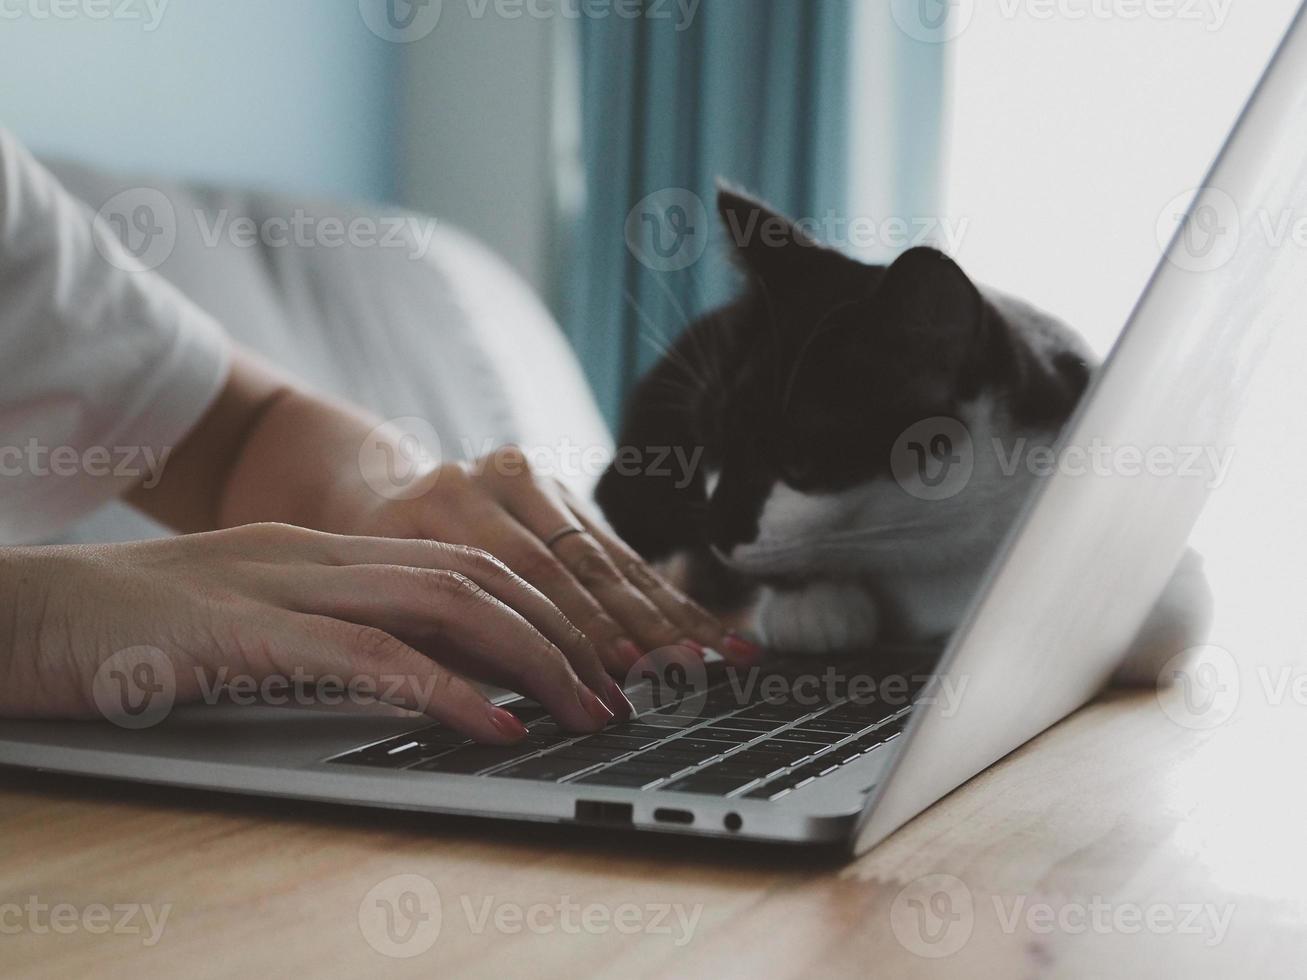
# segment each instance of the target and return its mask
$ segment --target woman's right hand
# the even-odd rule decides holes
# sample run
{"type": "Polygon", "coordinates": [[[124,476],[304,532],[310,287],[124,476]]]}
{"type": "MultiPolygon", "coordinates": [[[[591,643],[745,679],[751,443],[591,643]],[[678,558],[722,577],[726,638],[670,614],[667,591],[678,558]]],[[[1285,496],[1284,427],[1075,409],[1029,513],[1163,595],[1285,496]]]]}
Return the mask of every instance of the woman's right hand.
{"type": "Polygon", "coordinates": [[[98,672],[113,658],[148,649],[175,680],[176,701],[197,700],[212,690],[216,677],[293,684],[326,676],[366,684],[385,700],[422,712],[480,741],[508,745],[527,734],[515,717],[490,703],[469,680],[493,683],[535,698],[567,729],[587,733],[632,715],[632,706],[605,670],[592,644],[545,596],[488,554],[475,549],[420,540],[340,536],[276,524],[254,524],[221,531],[127,544],[0,549],[0,634],[12,640],[0,653],[0,717],[103,717],[95,696],[98,672]]]}

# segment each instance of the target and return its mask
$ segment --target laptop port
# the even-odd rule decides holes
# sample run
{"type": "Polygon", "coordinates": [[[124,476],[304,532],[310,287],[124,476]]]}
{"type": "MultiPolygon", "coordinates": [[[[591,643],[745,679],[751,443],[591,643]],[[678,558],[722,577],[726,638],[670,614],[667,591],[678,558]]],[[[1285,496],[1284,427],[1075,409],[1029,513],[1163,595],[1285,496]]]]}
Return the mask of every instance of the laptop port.
{"type": "Polygon", "coordinates": [[[633,804],[604,801],[590,801],[578,800],[575,807],[575,819],[582,822],[612,825],[631,825],[633,821],[633,804]]]}
{"type": "Polygon", "coordinates": [[[656,822],[680,824],[688,825],[694,823],[694,814],[689,811],[679,809],[665,808],[656,808],[653,815],[656,822]]]}

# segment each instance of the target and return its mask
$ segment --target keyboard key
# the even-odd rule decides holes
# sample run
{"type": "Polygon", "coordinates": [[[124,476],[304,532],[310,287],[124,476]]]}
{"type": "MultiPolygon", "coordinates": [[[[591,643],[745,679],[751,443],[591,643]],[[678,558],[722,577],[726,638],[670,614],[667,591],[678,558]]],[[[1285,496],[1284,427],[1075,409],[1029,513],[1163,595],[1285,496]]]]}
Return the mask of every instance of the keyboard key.
{"type": "Polygon", "coordinates": [[[717,775],[746,776],[751,778],[766,779],[784,772],[786,766],[776,763],[774,758],[766,761],[756,760],[739,760],[735,757],[730,757],[709,765],[700,771],[717,775]]]}
{"type": "Polygon", "coordinates": [[[798,705],[789,702],[777,705],[765,703],[750,707],[739,713],[738,717],[749,719],[755,719],[789,721],[799,719],[818,710],[813,706],[798,705]]]}
{"type": "Polygon", "coordinates": [[[638,723],[626,723],[619,725],[612,725],[605,729],[605,734],[634,737],[646,737],[657,740],[668,738],[669,734],[667,728],[638,723]]]}
{"type": "Polygon", "coordinates": [[[690,733],[692,737],[717,740],[729,745],[739,745],[762,736],[764,732],[752,731],[742,731],[717,728],[710,726],[706,728],[697,729],[690,733]]]}
{"type": "Polygon", "coordinates": [[[631,771],[653,773],[657,773],[663,776],[671,776],[698,765],[698,763],[681,759],[662,757],[654,757],[646,754],[634,756],[612,764],[609,768],[621,771],[631,771]]]}
{"type": "Polygon", "coordinates": [[[735,775],[714,775],[709,768],[701,773],[695,773],[659,788],[668,791],[721,796],[725,796],[750,786],[759,781],[754,777],[735,775]]]}
{"type": "Polygon", "coordinates": [[[714,730],[721,729],[763,733],[772,731],[784,725],[785,721],[754,718],[742,718],[738,716],[733,716],[711,723],[706,730],[714,730]]]}
{"type": "Polygon", "coordinates": [[[864,730],[869,724],[863,721],[831,719],[823,715],[807,720],[796,726],[790,731],[823,732],[843,734],[856,734],[864,730]]]}
{"type": "Polygon", "coordinates": [[[516,760],[531,753],[531,749],[525,753],[513,747],[474,746],[455,750],[417,764],[412,769],[423,771],[456,774],[474,774],[504,763],[516,760]]]}
{"type": "Polygon", "coordinates": [[[610,762],[625,754],[625,750],[606,748],[588,748],[582,747],[577,744],[568,744],[549,752],[547,756],[596,762],[610,762]]]}
{"type": "Polygon", "coordinates": [[[702,753],[686,752],[679,752],[669,745],[668,747],[660,747],[632,756],[629,761],[633,761],[648,765],[677,765],[677,770],[698,765],[712,756],[706,756],[702,753]]]}
{"type": "Polygon", "coordinates": [[[642,713],[638,717],[638,722],[643,725],[654,727],[671,731],[684,728],[694,727],[702,722],[701,718],[652,713],[646,714],[642,713]]]}
{"type": "Polygon", "coordinates": [[[792,784],[785,776],[781,778],[767,782],[744,794],[745,798],[754,799],[761,799],[771,801],[781,798],[792,791],[792,784]]]}
{"type": "Polygon", "coordinates": [[[624,751],[634,751],[652,746],[660,740],[655,737],[600,734],[580,739],[576,744],[580,748],[593,748],[618,749],[624,751]]]}
{"type": "Polygon", "coordinates": [[[417,740],[428,746],[454,746],[472,743],[472,739],[458,732],[439,726],[431,726],[409,734],[407,737],[417,740]]]}
{"type": "Polygon", "coordinates": [[[750,745],[750,751],[770,753],[792,761],[796,761],[815,754],[820,747],[807,742],[794,742],[781,739],[772,739],[750,745]]]}
{"type": "Polygon", "coordinates": [[[848,737],[843,734],[805,731],[800,728],[791,728],[778,733],[778,738],[786,741],[807,743],[817,745],[832,745],[848,737]]]}
{"type": "Polygon", "coordinates": [[[527,760],[508,767],[495,773],[495,778],[508,778],[555,782],[593,767],[597,764],[592,761],[561,758],[551,755],[546,755],[527,760]]]}
{"type": "Polygon", "coordinates": [[[610,769],[582,776],[572,782],[575,784],[598,785],[623,788],[644,789],[658,783],[662,777],[640,772],[617,772],[610,769]]]}

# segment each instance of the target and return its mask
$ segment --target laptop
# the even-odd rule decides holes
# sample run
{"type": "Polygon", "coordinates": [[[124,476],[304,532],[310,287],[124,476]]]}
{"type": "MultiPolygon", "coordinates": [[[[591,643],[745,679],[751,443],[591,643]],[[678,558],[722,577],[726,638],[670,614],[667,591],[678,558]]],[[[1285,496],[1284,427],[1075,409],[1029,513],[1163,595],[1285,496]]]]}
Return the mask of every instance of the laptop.
{"type": "MultiPolygon", "coordinates": [[[[703,670],[653,662],[629,687],[638,717],[588,737],[565,733],[537,703],[507,696],[502,702],[529,726],[529,738],[513,747],[484,747],[416,715],[220,702],[172,707],[156,724],[133,726],[103,722],[0,721],[0,765],[256,795],[431,812],[866,851],[931,804],[1091,699],[1107,682],[1176,568],[1210,481],[1129,468],[1090,473],[1061,466],[1039,485],[1002,545],[962,624],[940,648],[880,648],[837,660],[782,660],[754,670],[736,670],[710,657],[703,670]]],[[[1307,207],[1307,14],[1300,10],[1209,176],[1189,208],[1120,339],[1061,437],[1062,458],[1091,453],[1094,446],[1219,447],[1229,430],[1268,330],[1299,327],[1307,302],[1307,255],[1266,235],[1264,219],[1307,207]]]]}

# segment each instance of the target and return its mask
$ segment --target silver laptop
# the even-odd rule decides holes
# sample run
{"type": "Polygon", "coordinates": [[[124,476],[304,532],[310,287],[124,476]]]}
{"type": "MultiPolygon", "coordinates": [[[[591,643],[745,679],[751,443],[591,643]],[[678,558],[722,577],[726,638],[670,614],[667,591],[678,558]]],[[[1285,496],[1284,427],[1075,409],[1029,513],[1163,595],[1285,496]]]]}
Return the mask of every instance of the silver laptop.
{"type": "MultiPolygon", "coordinates": [[[[531,701],[510,700],[531,733],[523,744],[507,748],[478,746],[417,716],[225,703],[173,707],[157,724],[37,722],[0,722],[0,765],[250,794],[444,813],[866,850],[955,788],[1089,700],[1107,681],[1169,579],[1207,495],[1208,480],[1140,473],[1080,474],[1059,466],[1039,487],[1001,549],[963,624],[942,649],[880,649],[847,661],[779,663],[750,673],[709,665],[700,678],[658,668],[630,691],[642,713],[631,722],[592,736],[569,736],[531,701]]],[[[1298,330],[1307,304],[1307,255],[1264,234],[1275,218],[1307,204],[1307,17],[1301,9],[1215,166],[1193,203],[1118,343],[1061,439],[1063,458],[1100,446],[1219,447],[1231,425],[1266,333],[1282,325],[1298,330]]]]}

